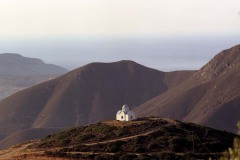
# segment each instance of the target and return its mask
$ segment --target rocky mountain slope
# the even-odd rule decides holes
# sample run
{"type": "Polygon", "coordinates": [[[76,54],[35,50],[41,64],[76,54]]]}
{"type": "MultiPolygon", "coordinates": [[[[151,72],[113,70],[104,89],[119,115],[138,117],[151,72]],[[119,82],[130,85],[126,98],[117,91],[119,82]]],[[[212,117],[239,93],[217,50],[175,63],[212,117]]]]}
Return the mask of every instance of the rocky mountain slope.
{"type": "Polygon", "coordinates": [[[72,128],[56,134],[50,135],[41,140],[28,142],[0,152],[0,159],[36,159],[42,160],[59,159],[82,159],[86,160],[99,159],[111,159],[115,160],[124,159],[143,159],[148,160],[169,159],[173,160],[192,159],[207,159],[211,157],[213,159],[219,159],[223,152],[232,146],[233,140],[237,135],[190,123],[184,123],[170,119],[154,117],[143,118],[128,122],[110,121],[101,122],[83,127],[72,128]]]}
{"type": "Polygon", "coordinates": [[[131,61],[119,61],[121,62],[109,63],[93,63],[79,68],[53,80],[43,83],[19,92],[1,101],[0,102],[0,133],[5,137],[15,132],[15,131],[36,128],[69,127],[89,124],[103,120],[115,118],[116,111],[125,103],[127,103],[131,106],[137,106],[177,85],[189,77],[195,72],[191,71],[183,71],[166,73],[148,68],[131,61]]]}
{"type": "Polygon", "coordinates": [[[188,79],[179,85],[156,97],[150,100],[136,108],[135,111],[139,117],[143,116],[156,115],[164,117],[168,117],[190,122],[207,125],[216,128],[233,132],[237,131],[236,125],[240,118],[240,44],[229,49],[223,51],[217,55],[208,63],[188,79]]]}

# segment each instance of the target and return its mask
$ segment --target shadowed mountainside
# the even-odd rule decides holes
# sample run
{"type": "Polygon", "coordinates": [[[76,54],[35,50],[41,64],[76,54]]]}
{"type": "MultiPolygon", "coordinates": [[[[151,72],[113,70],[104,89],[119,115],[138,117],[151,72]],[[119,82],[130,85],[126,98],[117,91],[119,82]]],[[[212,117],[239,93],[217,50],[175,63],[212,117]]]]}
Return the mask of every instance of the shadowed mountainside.
{"type": "Polygon", "coordinates": [[[116,112],[125,102],[132,106],[137,106],[150,99],[166,91],[170,88],[180,83],[189,77],[195,72],[191,71],[186,71],[170,73],[166,73],[148,68],[131,61],[119,61],[121,62],[109,63],[93,63],[82,67],[53,80],[43,83],[19,92],[1,101],[0,102],[0,131],[3,136],[9,135],[19,130],[34,128],[63,127],[68,127],[84,125],[108,119],[114,119],[116,112]]]}
{"type": "Polygon", "coordinates": [[[156,97],[139,106],[134,110],[139,117],[145,116],[156,115],[164,117],[168,117],[180,120],[202,124],[216,128],[233,132],[237,132],[236,124],[240,119],[240,44],[229,49],[223,51],[217,55],[208,63],[198,71],[191,77],[179,85],[156,97]]]}

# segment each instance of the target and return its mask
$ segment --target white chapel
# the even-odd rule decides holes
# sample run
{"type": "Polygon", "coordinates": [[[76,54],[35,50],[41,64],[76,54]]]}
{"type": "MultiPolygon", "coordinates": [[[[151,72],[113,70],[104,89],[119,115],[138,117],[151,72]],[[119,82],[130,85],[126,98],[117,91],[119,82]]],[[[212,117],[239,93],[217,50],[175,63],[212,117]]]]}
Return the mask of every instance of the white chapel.
{"type": "Polygon", "coordinates": [[[116,116],[116,120],[123,121],[130,121],[135,119],[135,113],[129,109],[128,105],[126,104],[122,106],[122,109],[117,112],[116,116]]]}

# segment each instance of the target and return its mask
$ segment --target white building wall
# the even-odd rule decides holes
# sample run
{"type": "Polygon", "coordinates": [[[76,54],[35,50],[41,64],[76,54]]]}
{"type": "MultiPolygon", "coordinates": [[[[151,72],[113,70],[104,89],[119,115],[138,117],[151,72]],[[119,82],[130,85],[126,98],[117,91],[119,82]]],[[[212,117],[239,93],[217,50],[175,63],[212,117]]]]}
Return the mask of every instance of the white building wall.
{"type": "Polygon", "coordinates": [[[124,112],[120,112],[122,113],[116,115],[116,119],[120,121],[126,121],[126,114],[125,116],[124,112]]]}
{"type": "Polygon", "coordinates": [[[122,109],[123,110],[119,110],[116,115],[116,120],[123,121],[130,121],[135,119],[136,118],[134,112],[130,110],[129,110],[128,106],[126,106],[124,105],[122,109]],[[126,109],[128,110],[126,114],[126,112],[125,108],[126,109]]]}
{"type": "Polygon", "coordinates": [[[129,116],[130,115],[126,114],[126,121],[129,121],[129,116]]]}
{"type": "Polygon", "coordinates": [[[127,121],[130,121],[135,119],[135,114],[131,111],[129,111],[128,114],[127,121]]]}

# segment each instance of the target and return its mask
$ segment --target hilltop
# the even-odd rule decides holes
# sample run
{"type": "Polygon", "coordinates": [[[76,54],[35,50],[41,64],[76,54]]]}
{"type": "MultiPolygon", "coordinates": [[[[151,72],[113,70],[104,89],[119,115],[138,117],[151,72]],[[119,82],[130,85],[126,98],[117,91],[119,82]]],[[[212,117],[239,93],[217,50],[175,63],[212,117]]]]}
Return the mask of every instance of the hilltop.
{"type": "Polygon", "coordinates": [[[225,150],[232,146],[233,138],[237,136],[234,134],[190,123],[185,123],[170,119],[154,117],[143,118],[128,122],[110,121],[101,122],[83,127],[71,128],[56,134],[50,135],[41,140],[28,142],[0,152],[0,160],[6,158],[20,158],[29,159],[33,158],[37,160],[43,159],[47,160],[54,159],[68,158],[97,159],[118,159],[123,157],[133,159],[170,159],[172,160],[177,159],[207,159],[211,157],[215,159],[219,158],[225,150]]]}

